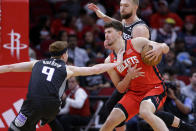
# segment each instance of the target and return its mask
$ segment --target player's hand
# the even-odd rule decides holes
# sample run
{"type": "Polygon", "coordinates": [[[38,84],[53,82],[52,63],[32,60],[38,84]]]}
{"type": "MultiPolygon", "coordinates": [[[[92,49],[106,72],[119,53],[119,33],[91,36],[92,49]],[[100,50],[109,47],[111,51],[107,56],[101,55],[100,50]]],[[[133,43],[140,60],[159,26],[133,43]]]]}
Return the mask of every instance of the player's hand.
{"type": "Polygon", "coordinates": [[[95,12],[98,17],[100,18],[104,18],[105,17],[105,13],[104,15],[100,10],[95,4],[91,3],[87,5],[88,9],[89,9],[95,12]]]}
{"type": "Polygon", "coordinates": [[[141,76],[144,76],[145,73],[140,71],[142,70],[141,69],[143,68],[139,67],[141,68],[137,68],[137,64],[136,64],[132,67],[131,68],[131,64],[129,64],[127,72],[127,75],[129,75],[131,79],[134,79],[141,76]]]}
{"type": "Polygon", "coordinates": [[[173,99],[174,101],[176,98],[174,91],[172,89],[168,88],[168,94],[167,94],[169,98],[173,99]]]}
{"type": "Polygon", "coordinates": [[[152,47],[153,45],[153,49],[147,52],[146,53],[145,55],[147,59],[148,57],[150,62],[152,60],[154,59],[154,61],[157,61],[160,54],[161,55],[162,55],[162,51],[163,53],[161,45],[153,44],[152,47]]]}
{"type": "Polygon", "coordinates": [[[87,5],[88,9],[89,9],[95,12],[100,9],[95,5],[96,4],[91,3],[87,5]]]}
{"type": "Polygon", "coordinates": [[[123,57],[125,50],[121,48],[118,52],[117,57],[117,64],[119,65],[123,63],[123,57]]]}

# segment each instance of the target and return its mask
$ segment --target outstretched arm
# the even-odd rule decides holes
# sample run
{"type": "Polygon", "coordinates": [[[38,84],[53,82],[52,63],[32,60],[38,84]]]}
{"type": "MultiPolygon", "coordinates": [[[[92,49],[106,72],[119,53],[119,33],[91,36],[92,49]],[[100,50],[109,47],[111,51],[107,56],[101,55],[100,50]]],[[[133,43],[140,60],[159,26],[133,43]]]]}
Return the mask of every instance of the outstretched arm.
{"type": "Polygon", "coordinates": [[[98,64],[91,67],[81,67],[71,66],[67,66],[67,78],[74,76],[85,76],[89,75],[100,74],[105,72],[119,65],[123,62],[123,58],[124,50],[121,49],[118,53],[117,58],[117,62],[113,63],[98,64]]]}
{"type": "Polygon", "coordinates": [[[101,12],[100,10],[95,4],[91,3],[89,4],[88,5],[88,9],[89,9],[95,12],[97,16],[98,18],[99,16],[99,18],[104,20],[104,22],[110,22],[114,20],[116,20],[117,22],[117,20],[110,17],[101,12]]]}
{"type": "Polygon", "coordinates": [[[38,60],[35,61],[25,62],[13,64],[8,65],[4,65],[0,66],[0,73],[13,72],[31,72],[34,65],[37,61],[38,60]]]}

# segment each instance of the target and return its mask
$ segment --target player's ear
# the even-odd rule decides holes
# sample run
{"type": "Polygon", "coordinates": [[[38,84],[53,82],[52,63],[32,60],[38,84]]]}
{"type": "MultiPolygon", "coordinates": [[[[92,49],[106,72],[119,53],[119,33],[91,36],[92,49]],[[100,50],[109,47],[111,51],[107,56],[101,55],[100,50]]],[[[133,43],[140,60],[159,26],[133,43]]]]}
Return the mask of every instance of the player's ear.
{"type": "Polygon", "coordinates": [[[134,7],[137,13],[138,5],[135,5],[134,7]]]}
{"type": "Polygon", "coordinates": [[[64,53],[61,57],[63,60],[67,61],[68,57],[68,53],[66,53],[68,52],[64,53]]]}

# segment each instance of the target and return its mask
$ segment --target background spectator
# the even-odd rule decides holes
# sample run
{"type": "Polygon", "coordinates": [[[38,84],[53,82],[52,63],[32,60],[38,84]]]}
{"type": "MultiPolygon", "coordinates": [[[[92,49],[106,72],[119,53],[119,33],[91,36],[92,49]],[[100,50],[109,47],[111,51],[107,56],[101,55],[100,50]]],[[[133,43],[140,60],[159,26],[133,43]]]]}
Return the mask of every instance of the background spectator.
{"type": "Polygon", "coordinates": [[[184,39],[185,41],[185,46],[186,50],[190,52],[192,54],[190,55],[196,56],[195,54],[196,50],[195,52],[196,48],[196,27],[195,25],[196,21],[196,17],[193,15],[189,15],[185,17],[185,21],[182,32],[179,32],[179,36],[177,37],[180,37],[184,39]]]}
{"type": "Polygon", "coordinates": [[[77,39],[78,40],[76,35],[74,33],[73,35],[69,35],[68,38],[68,42],[69,46],[68,53],[69,57],[73,59],[74,60],[74,64],[75,66],[79,66],[81,67],[86,66],[86,64],[89,60],[88,54],[87,54],[86,50],[83,49],[78,47],[77,45],[78,43],[77,39]]]}
{"type": "Polygon", "coordinates": [[[177,34],[174,28],[176,23],[174,19],[170,18],[166,18],[164,22],[163,27],[160,27],[162,28],[152,30],[151,39],[154,41],[165,43],[166,43],[171,47],[175,46],[173,45],[177,37],[177,34]]]}
{"type": "Polygon", "coordinates": [[[182,89],[182,93],[187,96],[190,97],[194,102],[194,100],[196,97],[196,72],[192,72],[190,78],[190,84],[187,86],[183,88],[182,89]]]}
{"type": "Polygon", "coordinates": [[[84,89],[80,87],[77,81],[77,78],[75,77],[73,77],[69,79],[68,82],[69,93],[66,94],[65,106],[60,110],[59,114],[58,119],[61,123],[63,126],[65,131],[72,131],[72,129],[71,128],[75,126],[85,125],[88,124],[88,123],[90,119],[90,106],[89,102],[88,95],[84,89]]]}
{"type": "MultiPolygon", "coordinates": [[[[100,75],[96,75],[86,76],[84,79],[85,83],[84,81],[84,87],[89,91],[90,95],[98,95],[101,88],[107,88],[111,87],[111,85],[107,80],[103,74],[98,74],[100,75]]],[[[93,60],[92,60],[90,61],[89,61],[87,66],[92,66],[96,64],[97,63],[93,60]]]]}
{"type": "Polygon", "coordinates": [[[164,56],[166,57],[163,57],[162,61],[159,65],[159,69],[161,73],[164,73],[164,70],[167,69],[171,69],[175,71],[177,71],[175,72],[179,75],[183,75],[186,74],[185,70],[186,70],[185,66],[178,61],[177,62],[175,52],[173,49],[169,49],[171,50],[168,52],[169,53],[164,56]]]}
{"type": "Polygon", "coordinates": [[[183,21],[182,20],[177,14],[170,11],[168,7],[168,4],[166,0],[159,0],[158,5],[158,12],[155,13],[151,16],[150,23],[151,28],[155,28],[157,29],[163,27],[163,26],[165,19],[170,18],[174,19],[176,23],[175,27],[177,31],[178,30],[180,30],[181,29],[183,25],[183,21]]]}

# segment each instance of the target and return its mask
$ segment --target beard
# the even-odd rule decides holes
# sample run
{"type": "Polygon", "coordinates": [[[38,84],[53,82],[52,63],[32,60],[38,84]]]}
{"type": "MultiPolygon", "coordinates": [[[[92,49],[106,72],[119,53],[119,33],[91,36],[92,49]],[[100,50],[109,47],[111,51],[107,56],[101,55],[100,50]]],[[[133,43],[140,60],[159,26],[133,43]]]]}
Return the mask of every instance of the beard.
{"type": "Polygon", "coordinates": [[[131,17],[132,16],[132,12],[125,14],[121,14],[121,18],[123,19],[127,19],[131,17]]]}

